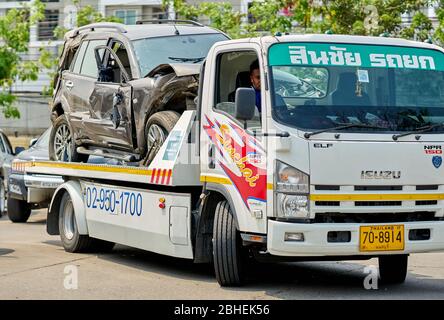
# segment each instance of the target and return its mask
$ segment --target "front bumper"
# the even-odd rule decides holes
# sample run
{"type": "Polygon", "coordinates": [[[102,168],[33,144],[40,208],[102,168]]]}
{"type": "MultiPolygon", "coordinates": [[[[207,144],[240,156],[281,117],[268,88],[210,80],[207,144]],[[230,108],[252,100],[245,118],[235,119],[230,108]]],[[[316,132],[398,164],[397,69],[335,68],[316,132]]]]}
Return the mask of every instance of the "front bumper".
{"type": "Polygon", "coordinates": [[[13,173],[15,174],[10,174],[8,184],[8,197],[10,197],[18,200],[22,200],[26,201],[27,199],[27,189],[25,185],[24,174],[19,174],[13,173]]]}
{"type": "Polygon", "coordinates": [[[61,176],[38,175],[24,174],[24,182],[27,189],[27,197],[28,203],[46,204],[50,201],[54,192],[64,181],[61,176]]]}
{"type": "Polygon", "coordinates": [[[367,224],[351,223],[316,223],[310,224],[281,222],[273,220],[268,220],[267,250],[270,254],[278,256],[311,257],[334,256],[375,256],[387,254],[404,254],[444,250],[444,221],[411,222],[397,223],[371,223],[367,224]],[[359,249],[359,230],[361,225],[389,225],[392,224],[403,224],[405,227],[405,247],[403,251],[393,251],[361,252],[359,249]],[[334,243],[327,241],[327,234],[331,231],[350,231],[351,235],[350,242],[334,243]],[[409,240],[409,231],[413,229],[430,229],[430,240],[409,240]],[[286,233],[304,233],[304,242],[299,242],[283,241],[286,233]]]}

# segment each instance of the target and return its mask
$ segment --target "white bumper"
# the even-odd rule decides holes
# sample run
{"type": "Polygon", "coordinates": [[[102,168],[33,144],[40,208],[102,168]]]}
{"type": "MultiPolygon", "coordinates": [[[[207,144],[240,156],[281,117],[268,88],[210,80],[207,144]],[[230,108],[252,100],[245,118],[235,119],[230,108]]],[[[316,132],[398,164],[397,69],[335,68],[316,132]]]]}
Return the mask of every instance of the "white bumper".
{"type": "Polygon", "coordinates": [[[405,250],[401,251],[395,251],[363,252],[359,251],[359,227],[362,225],[377,225],[379,224],[335,223],[325,223],[309,224],[280,222],[269,219],[268,224],[267,249],[270,254],[280,256],[341,256],[372,255],[414,253],[444,250],[444,221],[393,223],[382,223],[379,225],[402,224],[405,226],[405,250]],[[351,241],[346,243],[331,243],[327,241],[327,234],[331,231],[351,231],[351,241]],[[430,229],[430,240],[414,241],[409,240],[409,231],[412,229],[430,229]],[[304,242],[298,242],[284,241],[284,236],[286,232],[290,232],[295,233],[300,232],[304,233],[304,242]]]}

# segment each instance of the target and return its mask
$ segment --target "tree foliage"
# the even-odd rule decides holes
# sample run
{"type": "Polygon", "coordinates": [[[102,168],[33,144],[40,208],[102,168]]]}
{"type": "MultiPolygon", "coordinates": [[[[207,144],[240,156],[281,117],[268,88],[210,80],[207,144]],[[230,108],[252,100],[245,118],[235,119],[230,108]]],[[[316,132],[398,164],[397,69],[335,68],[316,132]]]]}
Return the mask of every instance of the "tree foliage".
{"type": "Polygon", "coordinates": [[[307,33],[322,33],[329,32],[337,34],[371,35],[375,36],[383,34],[422,41],[433,38],[440,43],[444,44],[444,0],[439,0],[437,13],[441,25],[434,31],[431,20],[419,10],[437,2],[430,0],[265,0],[254,0],[249,8],[248,15],[234,10],[229,3],[219,2],[201,2],[195,6],[188,4],[183,0],[176,0],[172,1],[164,0],[164,6],[173,5],[178,16],[186,19],[201,20],[227,33],[234,38],[258,35],[264,33],[288,32],[307,33]],[[406,25],[402,19],[402,15],[407,13],[414,14],[410,25],[406,25]]]}
{"type": "Polygon", "coordinates": [[[2,44],[0,47],[0,107],[7,119],[11,117],[18,118],[20,114],[16,107],[14,107],[15,96],[11,94],[11,88],[16,80],[26,81],[29,80],[37,80],[39,71],[43,69],[51,66],[51,58],[49,52],[41,48],[39,58],[35,61],[27,60],[25,56],[28,51],[28,46],[30,34],[30,27],[40,21],[44,16],[44,6],[41,2],[37,0],[32,7],[25,7],[21,9],[11,9],[5,15],[0,17],[0,41],[2,44]]]}

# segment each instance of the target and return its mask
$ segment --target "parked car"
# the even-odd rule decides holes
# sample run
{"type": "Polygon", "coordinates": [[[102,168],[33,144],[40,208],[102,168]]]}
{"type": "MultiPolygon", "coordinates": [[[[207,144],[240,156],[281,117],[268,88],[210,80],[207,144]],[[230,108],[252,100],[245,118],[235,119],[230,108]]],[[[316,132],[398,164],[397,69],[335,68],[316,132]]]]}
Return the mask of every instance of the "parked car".
{"type": "Polygon", "coordinates": [[[200,64],[205,58],[212,45],[218,41],[227,40],[227,36],[219,31],[191,21],[159,20],[140,22],[132,26],[115,23],[100,23],[88,25],[69,32],[65,36],[65,43],[55,82],[54,96],[51,107],[53,126],[50,138],[49,151],[50,159],[60,161],[86,162],[90,154],[117,159],[129,162],[139,161],[149,163],[184,110],[196,108],[194,100],[197,94],[200,64]]]}
{"type": "Polygon", "coordinates": [[[0,128],[0,216],[6,212],[6,199],[8,187],[8,179],[11,168],[11,163],[14,155],[19,153],[25,149],[22,147],[18,147],[13,151],[11,144],[8,138],[4,132],[0,128]]]}
{"type": "Polygon", "coordinates": [[[9,176],[7,203],[7,211],[9,219],[14,222],[26,222],[30,215],[32,209],[44,208],[46,207],[55,188],[64,181],[60,176],[34,176],[30,175],[26,176],[24,172],[26,162],[31,160],[40,161],[49,160],[48,149],[51,126],[37,139],[32,140],[29,148],[16,156],[12,162],[11,168],[11,172],[9,176]],[[39,192],[28,192],[28,186],[33,186],[32,191],[39,187],[39,192]]]}

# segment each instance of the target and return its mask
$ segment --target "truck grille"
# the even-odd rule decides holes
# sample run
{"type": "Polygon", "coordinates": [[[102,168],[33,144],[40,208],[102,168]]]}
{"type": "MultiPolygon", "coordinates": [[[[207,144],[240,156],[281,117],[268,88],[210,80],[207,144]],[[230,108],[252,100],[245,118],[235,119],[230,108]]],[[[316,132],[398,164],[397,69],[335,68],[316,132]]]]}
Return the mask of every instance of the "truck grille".
{"type": "Polygon", "coordinates": [[[351,214],[339,213],[317,213],[314,222],[317,223],[397,223],[417,221],[434,221],[443,220],[443,218],[436,218],[434,212],[395,212],[391,213],[355,213],[351,214]]]}

